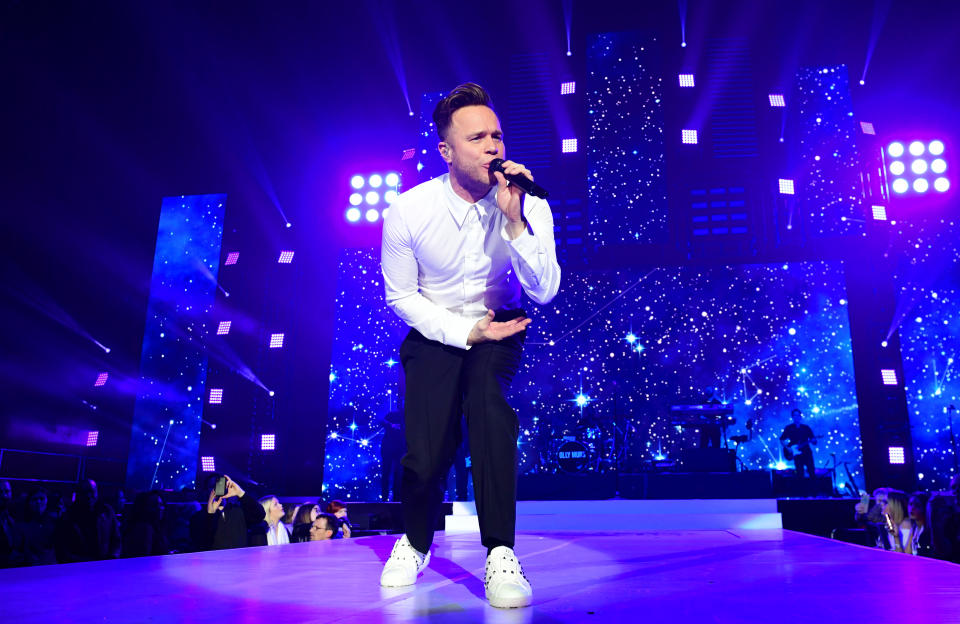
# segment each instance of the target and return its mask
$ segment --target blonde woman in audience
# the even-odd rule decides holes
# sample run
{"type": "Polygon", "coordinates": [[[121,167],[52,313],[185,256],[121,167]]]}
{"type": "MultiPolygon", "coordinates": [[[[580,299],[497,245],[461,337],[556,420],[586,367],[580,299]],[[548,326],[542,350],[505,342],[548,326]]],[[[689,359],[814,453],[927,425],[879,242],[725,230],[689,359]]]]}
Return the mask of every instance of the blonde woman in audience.
{"type": "Polygon", "coordinates": [[[914,522],[908,515],[908,507],[909,497],[903,492],[894,490],[889,492],[887,504],[883,512],[884,519],[891,550],[913,554],[913,538],[916,527],[914,522]]]}
{"type": "Polygon", "coordinates": [[[265,521],[267,526],[266,535],[267,545],[278,545],[290,543],[289,534],[285,526],[281,521],[284,515],[284,511],[282,506],[276,496],[266,496],[258,500],[264,509],[265,515],[265,521]]]}

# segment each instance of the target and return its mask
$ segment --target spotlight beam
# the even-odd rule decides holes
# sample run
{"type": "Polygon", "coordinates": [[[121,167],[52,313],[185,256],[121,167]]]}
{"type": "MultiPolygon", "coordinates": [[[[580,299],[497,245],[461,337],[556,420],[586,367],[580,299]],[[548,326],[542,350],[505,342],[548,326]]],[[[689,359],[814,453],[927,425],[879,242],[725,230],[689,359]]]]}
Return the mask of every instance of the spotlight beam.
{"type": "Polygon", "coordinates": [[[892,4],[892,0],[875,0],[870,33],[864,66],[860,81],[861,86],[865,83],[867,72],[881,32],[892,4]]]}

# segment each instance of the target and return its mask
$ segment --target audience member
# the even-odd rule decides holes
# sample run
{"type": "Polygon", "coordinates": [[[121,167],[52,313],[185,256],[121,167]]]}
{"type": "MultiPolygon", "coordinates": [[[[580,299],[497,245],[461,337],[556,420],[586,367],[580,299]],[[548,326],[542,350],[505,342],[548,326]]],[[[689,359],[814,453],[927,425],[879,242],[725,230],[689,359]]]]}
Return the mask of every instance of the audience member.
{"type": "Polygon", "coordinates": [[[956,498],[938,493],[932,495],[927,505],[927,522],[930,528],[931,546],[934,558],[960,563],[960,515],[956,507],[956,498]]]}
{"type": "Polygon", "coordinates": [[[116,514],[110,505],[99,500],[97,486],[93,480],[84,480],[77,485],[73,502],[58,520],[55,530],[54,541],[57,561],[63,563],[107,559],[119,557],[121,550],[120,530],[116,514]]]}
{"type": "Polygon", "coordinates": [[[332,539],[337,530],[337,526],[339,522],[336,517],[328,513],[320,513],[310,524],[302,523],[296,525],[293,536],[292,541],[297,542],[316,541],[320,541],[332,539]]]}
{"type": "Polygon", "coordinates": [[[16,529],[14,520],[11,511],[13,500],[12,493],[12,489],[9,481],[4,480],[0,480],[0,567],[9,567],[13,562],[14,545],[16,540],[16,529]]]}
{"type": "Polygon", "coordinates": [[[903,492],[898,490],[889,490],[888,495],[888,500],[883,512],[888,542],[889,550],[911,553],[914,528],[913,522],[908,514],[909,497],[903,492]]]}
{"type": "Polygon", "coordinates": [[[927,521],[927,505],[930,497],[929,493],[917,491],[913,493],[910,497],[908,504],[908,515],[913,522],[914,528],[911,541],[913,554],[928,557],[933,557],[932,548],[929,529],[927,521]]]}
{"type": "Polygon", "coordinates": [[[331,514],[337,518],[340,525],[340,530],[334,536],[335,539],[340,538],[350,538],[352,533],[352,526],[347,515],[347,507],[341,500],[332,500],[326,507],[326,513],[331,514]]]}
{"type": "Polygon", "coordinates": [[[263,521],[265,515],[263,507],[250,497],[245,496],[245,492],[240,486],[227,476],[223,475],[226,481],[225,494],[218,497],[214,486],[218,478],[215,474],[207,481],[210,488],[206,508],[195,513],[191,519],[190,528],[193,550],[205,550],[244,547],[248,545],[248,528],[263,521]]]}
{"type": "Polygon", "coordinates": [[[125,524],[123,537],[124,557],[135,557],[168,554],[170,550],[170,545],[165,533],[164,520],[165,505],[160,492],[152,491],[136,495],[131,513],[125,524]]]}
{"type": "Polygon", "coordinates": [[[259,501],[265,513],[265,520],[251,530],[250,545],[278,545],[290,543],[289,534],[282,521],[284,510],[276,496],[264,496],[259,501]]]}
{"type": "Polygon", "coordinates": [[[47,511],[48,502],[46,489],[40,487],[32,489],[29,494],[21,517],[17,522],[17,543],[15,547],[17,563],[21,565],[41,565],[57,563],[54,548],[54,533],[56,521],[47,511]]]}
{"type": "Polygon", "coordinates": [[[283,504],[284,514],[282,521],[289,534],[292,534],[295,519],[301,505],[290,503],[283,504]]]}

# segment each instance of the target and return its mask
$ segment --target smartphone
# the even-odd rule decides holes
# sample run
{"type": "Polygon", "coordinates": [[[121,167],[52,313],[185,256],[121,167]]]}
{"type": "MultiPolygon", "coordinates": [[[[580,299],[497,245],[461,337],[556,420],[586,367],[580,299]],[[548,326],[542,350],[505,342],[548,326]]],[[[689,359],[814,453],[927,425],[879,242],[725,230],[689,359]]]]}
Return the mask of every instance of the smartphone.
{"type": "Polygon", "coordinates": [[[214,492],[215,496],[219,497],[223,497],[226,493],[226,476],[222,476],[217,479],[215,485],[214,492]]]}
{"type": "Polygon", "coordinates": [[[861,494],[861,504],[865,505],[865,506],[869,504],[870,499],[870,495],[865,492],[861,494]]]}

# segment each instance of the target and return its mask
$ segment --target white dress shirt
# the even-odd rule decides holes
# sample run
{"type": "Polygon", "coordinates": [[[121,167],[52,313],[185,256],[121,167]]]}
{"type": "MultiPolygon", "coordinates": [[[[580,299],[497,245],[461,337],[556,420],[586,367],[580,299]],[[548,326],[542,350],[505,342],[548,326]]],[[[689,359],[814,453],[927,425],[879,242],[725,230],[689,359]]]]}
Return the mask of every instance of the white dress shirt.
{"type": "Polygon", "coordinates": [[[499,310],[520,308],[521,288],[537,304],[547,304],[558,292],[561,272],[556,258],[552,215],[547,201],[527,195],[524,199],[524,216],[528,225],[521,235],[511,241],[506,230],[508,221],[496,204],[497,185],[481,200],[473,205],[456,195],[446,174],[419,185],[397,197],[389,209],[383,225],[382,262],[387,304],[408,324],[427,338],[468,350],[467,339],[472,328],[488,309],[499,310]]]}

